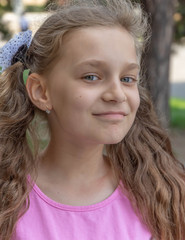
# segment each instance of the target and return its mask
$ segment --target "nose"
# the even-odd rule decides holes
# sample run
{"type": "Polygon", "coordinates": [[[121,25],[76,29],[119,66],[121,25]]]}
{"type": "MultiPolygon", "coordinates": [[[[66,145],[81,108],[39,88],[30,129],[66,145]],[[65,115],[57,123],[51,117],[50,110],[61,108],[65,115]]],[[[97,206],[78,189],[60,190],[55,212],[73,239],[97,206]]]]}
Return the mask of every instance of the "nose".
{"type": "Polygon", "coordinates": [[[121,84],[120,79],[119,81],[115,81],[111,83],[107,86],[105,87],[107,87],[102,96],[102,99],[105,101],[112,101],[120,103],[126,101],[127,99],[125,92],[124,86],[121,84]]]}

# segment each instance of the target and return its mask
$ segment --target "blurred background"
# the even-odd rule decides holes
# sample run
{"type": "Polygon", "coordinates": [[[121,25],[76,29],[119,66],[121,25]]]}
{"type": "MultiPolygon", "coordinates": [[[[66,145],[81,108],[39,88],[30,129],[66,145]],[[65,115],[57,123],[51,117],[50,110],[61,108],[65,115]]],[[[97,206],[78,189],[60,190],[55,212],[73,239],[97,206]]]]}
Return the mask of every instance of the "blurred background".
{"type": "MultiPolygon", "coordinates": [[[[185,0],[132,0],[141,4],[143,9],[148,13],[150,23],[152,31],[152,35],[151,40],[145,53],[143,56],[143,63],[145,67],[144,83],[150,91],[157,113],[162,124],[169,134],[171,139],[174,152],[178,159],[185,163],[185,0]]],[[[0,0],[0,48],[16,33],[30,29],[35,32],[48,15],[47,8],[53,1],[43,0],[0,0]]],[[[58,0],[57,5],[63,4],[65,0],[58,0]]]]}

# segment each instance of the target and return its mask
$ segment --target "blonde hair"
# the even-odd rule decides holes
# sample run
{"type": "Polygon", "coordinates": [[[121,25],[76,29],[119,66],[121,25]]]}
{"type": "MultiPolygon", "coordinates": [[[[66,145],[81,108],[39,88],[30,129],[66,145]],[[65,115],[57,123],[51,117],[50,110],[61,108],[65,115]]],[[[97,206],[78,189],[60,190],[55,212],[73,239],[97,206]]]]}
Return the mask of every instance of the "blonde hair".
{"type": "MultiPolygon", "coordinates": [[[[110,27],[119,26],[127,30],[133,37],[135,42],[138,59],[140,59],[148,38],[148,31],[147,18],[143,13],[141,7],[137,4],[132,4],[127,0],[104,0],[100,1],[77,0],[70,1],[54,12],[43,24],[36,33],[28,50],[26,60],[24,64],[17,62],[6,70],[0,77],[0,170],[0,238],[3,240],[9,240],[14,232],[18,219],[25,213],[29,206],[29,194],[31,187],[27,181],[27,177],[30,173],[33,179],[36,178],[38,146],[33,125],[33,119],[41,112],[33,105],[28,96],[23,80],[22,74],[25,67],[29,68],[33,72],[40,74],[46,74],[60,57],[58,49],[62,47],[62,40],[64,35],[75,29],[97,26],[106,26],[110,27]],[[33,146],[31,150],[28,140],[27,135],[29,135],[29,140],[33,146]]],[[[106,146],[106,151],[118,179],[121,179],[136,212],[142,221],[147,225],[153,236],[158,240],[181,240],[185,233],[185,170],[183,166],[173,155],[169,139],[159,125],[150,99],[145,88],[140,83],[139,88],[141,103],[139,108],[133,125],[126,136],[120,143],[106,146]]]]}

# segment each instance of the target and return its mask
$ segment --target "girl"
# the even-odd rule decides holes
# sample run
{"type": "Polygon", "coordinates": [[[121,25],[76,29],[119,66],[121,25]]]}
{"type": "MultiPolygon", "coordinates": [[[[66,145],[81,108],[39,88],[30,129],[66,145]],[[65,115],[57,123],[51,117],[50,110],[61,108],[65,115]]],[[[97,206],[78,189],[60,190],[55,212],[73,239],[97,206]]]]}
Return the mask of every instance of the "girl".
{"type": "MultiPolygon", "coordinates": [[[[146,44],[148,28],[146,18],[138,5],[133,5],[126,0],[82,1],[78,0],[66,4],[48,18],[38,30],[30,43],[30,32],[18,35],[16,42],[10,42],[2,54],[3,71],[0,81],[0,183],[0,236],[2,240],[47,240],[88,240],[92,239],[101,240],[147,240],[151,239],[164,240],[182,240],[185,235],[185,169],[173,156],[169,139],[159,125],[150,100],[140,81],[141,72],[140,65],[141,55],[146,44]],[[41,152],[36,136],[38,131],[35,127],[39,115],[47,119],[50,138],[48,145],[41,152]],[[29,74],[25,85],[23,79],[29,70],[29,74]]],[[[43,128],[39,123],[39,129],[43,128]]]]}

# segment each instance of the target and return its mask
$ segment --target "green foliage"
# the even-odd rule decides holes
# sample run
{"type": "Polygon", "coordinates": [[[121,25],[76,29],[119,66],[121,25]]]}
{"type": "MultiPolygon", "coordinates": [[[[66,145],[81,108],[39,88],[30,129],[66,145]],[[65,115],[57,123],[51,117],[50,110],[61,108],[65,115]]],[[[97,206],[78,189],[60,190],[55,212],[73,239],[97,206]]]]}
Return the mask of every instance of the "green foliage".
{"type": "Polygon", "coordinates": [[[177,42],[181,42],[182,38],[185,37],[185,3],[179,3],[178,7],[177,8],[175,15],[174,13],[175,29],[175,41],[177,42]]]}
{"type": "Polygon", "coordinates": [[[182,128],[180,129],[185,129],[185,99],[183,99],[171,98],[170,100],[170,104],[171,120],[171,126],[173,127],[182,128]]]}
{"type": "Polygon", "coordinates": [[[3,13],[8,11],[12,11],[13,10],[11,4],[10,6],[10,2],[9,4],[8,1],[6,5],[1,5],[0,3],[0,15],[3,11],[3,13]]]}
{"type": "Polygon", "coordinates": [[[39,6],[31,5],[27,5],[25,9],[25,12],[43,12],[45,10],[45,6],[39,6]]]}
{"type": "Polygon", "coordinates": [[[0,3],[0,32],[2,35],[2,40],[8,40],[11,36],[11,34],[9,30],[6,25],[2,22],[2,18],[3,14],[7,11],[11,11],[12,10],[10,6],[8,4],[4,6],[3,7],[0,3]]]}
{"type": "Polygon", "coordinates": [[[0,32],[2,35],[2,39],[4,40],[8,40],[11,36],[11,34],[8,29],[4,23],[2,23],[2,16],[0,16],[0,32]]]}

